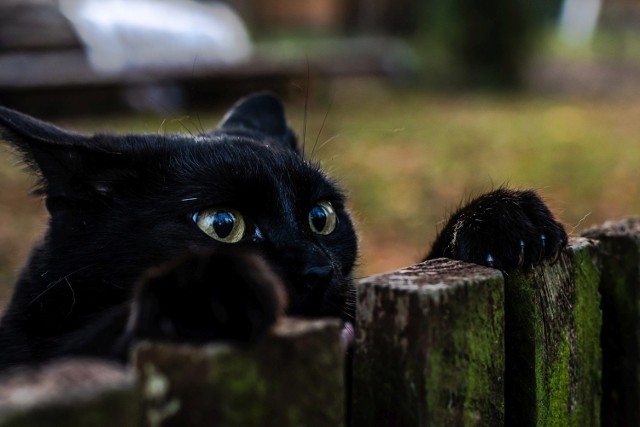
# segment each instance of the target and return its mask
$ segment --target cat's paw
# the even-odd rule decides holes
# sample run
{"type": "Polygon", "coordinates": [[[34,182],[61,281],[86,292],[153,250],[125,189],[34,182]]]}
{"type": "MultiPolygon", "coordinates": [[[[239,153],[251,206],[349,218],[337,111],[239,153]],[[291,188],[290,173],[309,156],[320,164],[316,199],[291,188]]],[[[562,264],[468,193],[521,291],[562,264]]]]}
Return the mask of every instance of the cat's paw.
{"type": "Polygon", "coordinates": [[[539,264],[544,260],[555,260],[567,243],[568,238],[563,226],[555,220],[551,212],[536,192],[532,190],[518,191],[501,188],[476,198],[455,213],[437,239],[427,260],[441,256],[493,267],[503,270],[510,270],[516,268],[529,268],[539,264]]]}
{"type": "Polygon", "coordinates": [[[215,252],[190,254],[172,264],[148,271],[139,283],[130,314],[128,333],[135,339],[150,339],[197,343],[215,341],[226,341],[247,342],[260,338],[279,317],[283,315],[286,307],[286,293],[279,279],[259,256],[252,253],[239,252],[215,252]]]}

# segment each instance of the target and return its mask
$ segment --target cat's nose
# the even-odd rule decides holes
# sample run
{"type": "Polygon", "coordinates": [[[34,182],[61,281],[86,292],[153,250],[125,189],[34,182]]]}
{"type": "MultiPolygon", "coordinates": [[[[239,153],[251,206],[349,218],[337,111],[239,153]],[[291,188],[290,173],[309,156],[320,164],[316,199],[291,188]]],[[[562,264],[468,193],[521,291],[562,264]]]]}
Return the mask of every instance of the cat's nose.
{"type": "Polygon", "coordinates": [[[308,267],[304,270],[303,275],[303,279],[305,284],[309,290],[313,289],[321,285],[328,284],[332,280],[333,276],[333,268],[328,265],[323,266],[314,266],[308,267]]]}

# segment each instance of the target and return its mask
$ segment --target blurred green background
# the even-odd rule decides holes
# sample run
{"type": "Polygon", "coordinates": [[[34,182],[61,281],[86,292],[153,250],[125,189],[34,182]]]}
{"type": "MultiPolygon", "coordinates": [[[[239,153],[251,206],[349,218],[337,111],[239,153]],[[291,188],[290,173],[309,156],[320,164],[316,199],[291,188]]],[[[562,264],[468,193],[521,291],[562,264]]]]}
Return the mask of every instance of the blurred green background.
{"type": "MultiPolygon", "coordinates": [[[[277,80],[243,76],[239,85],[230,71],[223,82],[212,77],[210,83],[234,88],[207,103],[186,102],[160,113],[116,107],[109,110],[85,108],[84,113],[43,115],[59,125],[84,132],[187,132],[217,124],[232,99],[256,88],[273,89],[284,97],[291,124],[304,141],[306,153],[339,180],[350,196],[350,207],[361,235],[360,276],[408,265],[423,256],[448,214],[468,198],[501,185],[537,189],[572,235],[606,221],[640,213],[640,60],[639,5],[624,1],[578,3],[595,8],[593,22],[571,23],[570,2],[490,1],[479,8],[470,0],[327,2],[329,12],[316,12],[288,21],[285,15],[293,3],[283,1],[283,16],[267,16],[241,2],[231,2],[248,24],[261,62],[271,59],[285,69],[277,80]],[[358,37],[371,35],[392,42],[374,50],[377,65],[356,72],[319,72],[332,58],[326,51],[338,50],[358,37]]],[[[10,151],[0,150],[0,299],[7,297],[21,264],[47,223],[42,201],[27,195],[33,182],[10,151]]],[[[35,90],[14,91],[0,84],[0,103],[20,106],[17,99],[37,99],[35,90]]],[[[28,112],[53,112],[67,101],[64,90],[48,95],[44,111],[34,103],[25,105],[28,112]]],[[[336,61],[350,61],[343,54],[336,61]]]]}

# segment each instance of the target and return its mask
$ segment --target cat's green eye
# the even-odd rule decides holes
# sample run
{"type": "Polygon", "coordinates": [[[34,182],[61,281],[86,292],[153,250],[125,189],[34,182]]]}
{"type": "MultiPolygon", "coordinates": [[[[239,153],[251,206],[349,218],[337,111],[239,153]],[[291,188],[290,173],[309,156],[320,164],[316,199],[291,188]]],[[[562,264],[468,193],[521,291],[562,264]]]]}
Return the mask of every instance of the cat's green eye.
{"type": "Polygon", "coordinates": [[[201,230],[214,239],[224,243],[237,243],[244,237],[245,229],[246,228],[244,219],[240,213],[232,209],[208,209],[198,212],[193,215],[193,221],[201,230]]]}
{"type": "Polygon", "coordinates": [[[337,223],[337,215],[331,203],[327,201],[320,201],[311,209],[308,216],[309,226],[314,233],[325,235],[331,234],[335,230],[337,223]]]}

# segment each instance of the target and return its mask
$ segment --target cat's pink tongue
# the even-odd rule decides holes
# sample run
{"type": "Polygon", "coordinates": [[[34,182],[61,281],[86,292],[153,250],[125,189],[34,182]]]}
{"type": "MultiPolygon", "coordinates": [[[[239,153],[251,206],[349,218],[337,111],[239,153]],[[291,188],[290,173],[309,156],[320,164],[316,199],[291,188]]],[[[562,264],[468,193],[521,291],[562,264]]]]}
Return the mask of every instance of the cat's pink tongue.
{"type": "Polygon", "coordinates": [[[345,354],[348,350],[352,349],[355,343],[355,330],[353,324],[349,322],[345,322],[341,331],[341,343],[342,349],[345,354]]]}

